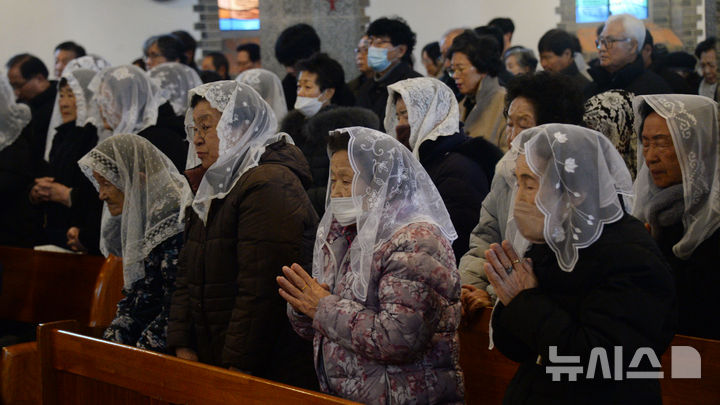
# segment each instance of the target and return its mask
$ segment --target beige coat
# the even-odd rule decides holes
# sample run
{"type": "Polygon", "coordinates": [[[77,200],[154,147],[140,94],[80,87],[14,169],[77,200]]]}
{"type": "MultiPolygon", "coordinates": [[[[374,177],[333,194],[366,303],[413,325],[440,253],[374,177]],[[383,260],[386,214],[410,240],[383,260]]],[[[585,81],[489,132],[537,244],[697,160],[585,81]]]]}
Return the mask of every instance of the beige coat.
{"type": "Polygon", "coordinates": [[[460,116],[461,120],[465,125],[464,129],[467,134],[472,137],[482,137],[499,147],[505,152],[508,148],[505,138],[505,119],[504,115],[505,99],[506,90],[500,86],[497,77],[485,76],[480,83],[475,96],[476,103],[472,111],[466,112],[465,103],[467,96],[460,102],[460,116]]]}

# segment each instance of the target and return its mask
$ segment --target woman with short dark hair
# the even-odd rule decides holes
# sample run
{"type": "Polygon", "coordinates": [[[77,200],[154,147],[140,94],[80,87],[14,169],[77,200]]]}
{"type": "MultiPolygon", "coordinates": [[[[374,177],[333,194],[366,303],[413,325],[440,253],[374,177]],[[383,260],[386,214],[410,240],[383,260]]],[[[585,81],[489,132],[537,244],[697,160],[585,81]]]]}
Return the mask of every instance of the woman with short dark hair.
{"type": "Polygon", "coordinates": [[[467,30],[454,39],[447,56],[451,59],[451,70],[453,78],[460,92],[464,97],[460,104],[460,119],[464,124],[465,132],[472,137],[480,136],[502,149],[507,151],[507,146],[504,138],[505,124],[503,115],[505,91],[500,85],[497,76],[502,68],[499,46],[495,38],[485,35],[479,36],[471,30],[467,30]]]}

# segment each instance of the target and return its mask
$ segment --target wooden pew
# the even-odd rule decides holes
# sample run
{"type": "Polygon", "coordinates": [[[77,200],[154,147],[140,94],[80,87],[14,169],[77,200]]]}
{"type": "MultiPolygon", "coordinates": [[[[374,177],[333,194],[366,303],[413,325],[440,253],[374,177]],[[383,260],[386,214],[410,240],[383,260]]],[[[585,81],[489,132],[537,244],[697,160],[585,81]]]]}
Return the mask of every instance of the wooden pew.
{"type": "Polygon", "coordinates": [[[41,356],[42,392],[44,405],[77,404],[81,403],[92,404],[205,404],[210,405],[219,404],[290,404],[294,405],[315,404],[353,404],[357,403],[331,396],[286,385],[228,370],[79,335],[62,329],[73,329],[73,323],[57,322],[39,326],[38,343],[41,356]]]}
{"type": "Polygon", "coordinates": [[[466,405],[481,404],[501,404],[507,387],[518,368],[518,364],[508,359],[496,349],[488,350],[489,342],[489,327],[491,308],[485,308],[475,319],[471,324],[461,327],[458,333],[460,346],[460,364],[464,374],[466,405]]]}
{"type": "MultiPolygon", "coordinates": [[[[0,297],[0,307],[5,312],[9,312],[2,306],[10,296],[18,297],[18,302],[12,303],[21,315],[14,319],[29,322],[54,321],[58,317],[75,318],[81,321],[81,328],[84,332],[97,336],[107,327],[114,317],[117,303],[122,296],[122,259],[112,256],[106,259],[98,257],[69,255],[43,252],[36,252],[32,250],[0,247],[0,260],[4,263],[3,280],[11,280],[10,284],[4,284],[3,293],[0,297]],[[67,280],[74,280],[78,283],[66,286],[65,295],[51,294],[45,297],[37,296],[38,292],[52,290],[52,283],[64,275],[67,280]],[[63,306],[58,300],[76,301],[71,305],[63,306]],[[26,283],[22,284],[22,274],[27,274],[26,283]],[[91,284],[86,280],[90,277],[94,277],[91,284]],[[58,267],[44,267],[39,269],[35,266],[54,266],[58,267]],[[18,290],[10,290],[8,285],[13,286],[18,290]],[[43,274],[53,274],[44,279],[43,274]],[[55,309],[45,308],[55,306],[55,309]],[[86,302],[85,307],[81,307],[86,302]]],[[[3,347],[0,356],[0,403],[8,405],[15,404],[41,404],[40,369],[40,359],[36,343],[34,341],[3,347]]]]}
{"type": "MultiPolygon", "coordinates": [[[[489,324],[491,308],[486,308],[472,324],[459,330],[460,352],[460,362],[465,378],[466,403],[470,405],[477,404],[501,404],[506,389],[519,365],[504,357],[497,349],[487,350],[489,338],[489,324]]],[[[671,379],[671,348],[667,350],[660,360],[664,377],[661,384],[663,403],[667,405],[720,405],[720,341],[676,335],[672,342],[671,346],[691,346],[697,350],[702,360],[702,379],[671,379]]]]}
{"type": "Polygon", "coordinates": [[[76,319],[82,324],[88,323],[93,290],[105,259],[99,256],[81,255],[35,251],[28,249],[0,246],[0,263],[2,263],[2,281],[0,295],[0,319],[11,320],[30,323],[37,323],[65,319],[76,319]]]}
{"type": "Polygon", "coordinates": [[[664,372],[664,377],[661,383],[663,401],[664,405],[720,405],[720,341],[692,337],[680,335],[676,335],[672,342],[672,346],[690,346],[696,349],[701,357],[701,379],[671,379],[671,350],[669,349],[665,352],[661,359],[662,368],[664,372]]]}

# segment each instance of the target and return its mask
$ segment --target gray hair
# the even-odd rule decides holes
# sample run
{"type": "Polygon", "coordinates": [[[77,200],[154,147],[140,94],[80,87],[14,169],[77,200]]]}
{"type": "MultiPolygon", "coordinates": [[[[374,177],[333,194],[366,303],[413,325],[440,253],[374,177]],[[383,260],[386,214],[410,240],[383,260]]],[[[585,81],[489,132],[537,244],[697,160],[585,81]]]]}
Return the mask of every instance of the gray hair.
{"type": "Polygon", "coordinates": [[[630,14],[617,14],[619,15],[614,15],[608,18],[605,24],[605,27],[612,23],[618,21],[622,24],[624,31],[627,36],[636,40],[637,44],[637,52],[640,53],[643,47],[645,39],[646,29],[643,22],[630,14]]]}
{"type": "Polygon", "coordinates": [[[516,56],[518,64],[524,67],[529,68],[531,72],[534,72],[536,69],[538,61],[534,54],[534,52],[530,49],[519,46],[515,46],[508,49],[503,56],[503,61],[507,60],[508,56],[516,56]]]}

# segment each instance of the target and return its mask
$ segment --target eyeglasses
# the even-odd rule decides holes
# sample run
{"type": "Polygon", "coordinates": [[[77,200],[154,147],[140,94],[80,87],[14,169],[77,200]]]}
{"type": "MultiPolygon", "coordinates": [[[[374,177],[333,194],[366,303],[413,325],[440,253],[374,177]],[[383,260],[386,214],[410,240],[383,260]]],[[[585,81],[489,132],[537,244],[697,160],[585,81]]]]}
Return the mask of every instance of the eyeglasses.
{"type": "Polygon", "coordinates": [[[476,68],[473,66],[453,66],[451,65],[450,69],[447,70],[448,74],[451,78],[455,78],[457,74],[458,75],[462,75],[466,72],[467,72],[472,70],[476,68]]]}
{"type": "Polygon", "coordinates": [[[382,47],[387,44],[392,44],[391,40],[380,37],[370,37],[368,41],[371,46],[380,47],[382,47]]]}
{"type": "Polygon", "coordinates": [[[145,57],[146,60],[153,60],[163,56],[161,54],[153,52],[149,52],[145,57]]]}
{"type": "Polygon", "coordinates": [[[628,42],[633,38],[621,38],[603,37],[599,37],[599,38],[595,40],[595,42],[597,49],[600,49],[601,44],[608,50],[612,49],[615,43],[620,42],[628,42]]]}
{"type": "Polygon", "coordinates": [[[189,125],[185,127],[187,133],[190,139],[194,139],[195,135],[199,136],[204,142],[209,134],[216,129],[216,128],[206,124],[201,124],[199,128],[193,125],[189,125]]]}

